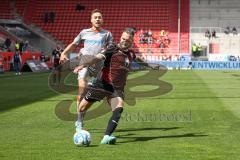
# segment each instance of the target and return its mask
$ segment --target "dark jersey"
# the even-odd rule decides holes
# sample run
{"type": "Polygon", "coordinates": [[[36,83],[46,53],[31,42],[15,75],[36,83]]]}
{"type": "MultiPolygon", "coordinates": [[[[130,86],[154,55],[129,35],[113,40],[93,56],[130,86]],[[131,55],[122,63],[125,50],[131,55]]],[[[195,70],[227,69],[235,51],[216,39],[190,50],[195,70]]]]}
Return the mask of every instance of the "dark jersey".
{"type": "Polygon", "coordinates": [[[54,67],[55,67],[59,66],[60,62],[59,64],[61,53],[63,50],[61,49],[54,49],[52,53],[53,63],[54,67]]]}
{"type": "Polygon", "coordinates": [[[15,53],[13,57],[13,61],[16,63],[20,62],[20,54],[16,53],[15,53]]]}
{"type": "Polygon", "coordinates": [[[108,83],[112,84],[115,90],[124,90],[124,86],[125,86],[128,74],[129,70],[130,72],[131,63],[135,58],[136,57],[133,51],[129,50],[121,50],[118,46],[114,46],[114,47],[107,51],[106,52],[105,54],[106,58],[104,62],[104,65],[102,70],[102,74],[101,78],[108,83]]]}

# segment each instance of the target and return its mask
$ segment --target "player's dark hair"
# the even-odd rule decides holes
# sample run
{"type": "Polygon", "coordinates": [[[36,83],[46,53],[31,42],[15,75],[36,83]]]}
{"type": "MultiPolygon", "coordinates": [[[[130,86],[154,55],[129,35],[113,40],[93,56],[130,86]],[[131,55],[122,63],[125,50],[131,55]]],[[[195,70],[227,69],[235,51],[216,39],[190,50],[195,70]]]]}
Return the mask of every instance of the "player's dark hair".
{"type": "Polygon", "coordinates": [[[134,28],[133,28],[127,27],[129,28],[125,28],[124,31],[125,32],[129,34],[133,37],[134,37],[135,32],[134,28]]]}
{"type": "Polygon", "coordinates": [[[95,9],[91,11],[91,17],[94,13],[98,13],[102,14],[102,11],[98,9],[95,9]]]}

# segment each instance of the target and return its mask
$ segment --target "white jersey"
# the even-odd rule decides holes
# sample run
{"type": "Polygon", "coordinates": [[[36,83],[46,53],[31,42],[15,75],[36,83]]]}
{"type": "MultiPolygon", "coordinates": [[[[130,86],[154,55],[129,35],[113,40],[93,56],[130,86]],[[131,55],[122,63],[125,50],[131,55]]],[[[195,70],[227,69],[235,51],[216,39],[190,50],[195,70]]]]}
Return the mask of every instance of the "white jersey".
{"type": "Polygon", "coordinates": [[[95,55],[101,52],[102,49],[106,47],[106,45],[113,42],[113,38],[111,32],[108,31],[103,29],[100,31],[95,31],[90,28],[88,29],[83,29],[74,40],[73,42],[77,45],[82,42],[84,43],[84,47],[80,50],[81,54],[86,55],[95,55]]]}
{"type": "MultiPolygon", "coordinates": [[[[87,29],[83,29],[74,40],[73,42],[77,45],[79,45],[79,43],[83,43],[84,45],[84,47],[80,50],[80,54],[85,55],[95,55],[99,53],[105,48],[108,46],[106,45],[113,43],[113,37],[111,33],[111,32],[108,31],[103,29],[100,31],[95,31],[91,28],[87,29]]],[[[79,72],[78,77],[79,78],[84,78],[90,76],[97,76],[97,75],[100,71],[102,68],[103,62],[99,62],[92,67],[91,66],[79,72]]],[[[83,63],[82,59],[81,59],[79,64],[81,64],[83,63]]]]}

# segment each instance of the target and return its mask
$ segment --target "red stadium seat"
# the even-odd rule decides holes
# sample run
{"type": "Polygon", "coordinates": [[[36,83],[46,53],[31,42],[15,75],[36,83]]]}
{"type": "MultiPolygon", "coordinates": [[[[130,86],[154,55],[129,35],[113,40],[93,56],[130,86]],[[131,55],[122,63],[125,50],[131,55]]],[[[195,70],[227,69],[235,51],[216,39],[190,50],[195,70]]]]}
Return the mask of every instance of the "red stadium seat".
{"type": "MultiPolygon", "coordinates": [[[[119,2],[110,0],[100,1],[81,0],[81,4],[85,6],[85,10],[79,11],[74,10],[76,5],[80,1],[74,0],[64,0],[60,1],[54,0],[35,0],[35,6],[33,14],[31,18],[31,22],[42,28],[45,31],[52,34],[57,39],[62,41],[66,44],[72,41],[73,39],[83,28],[90,27],[90,17],[89,15],[93,9],[98,8],[103,11],[104,27],[112,32],[115,40],[119,39],[124,28],[127,27],[135,27],[139,32],[141,29],[145,31],[151,29],[154,38],[159,38],[159,32],[164,29],[165,31],[169,32],[169,37],[171,40],[169,47],[166,51],[167,52],[171,50],[177,50],[177,17],[178,11],[177,0],[163,0],[159,1],[153,0],[142,0],[137,3],[134,1],[126,0],[119,2]],[[44,14],[47,12],[55,12],[55,19],[54,23],[44,23],[44,14]]],[[[181,35],[181,44],[182,52],[188,52],[189,50],[188,46],[189,42],[189,0],[185,0],[184,4],[188,3],[182,11],[181,15],[185,18],[181,22],[182,29],[185,33],[181,35]]],[[[11,15],[10,2],[9,0],[2,0],[0,8],[1,9],[0,18],[12,19],[14,15],[11,15]]],[[[28,0],[16,0],[15,3],[17,12],[22,16],[27,16],[23,13],[27,10],[28,0]]],[[[139,44],[139,33],[137,33],[135,40],[135,46],[138,47],[148,48],[148,44],[139,44]]],[[[159,48],[152,50],[160,52],[159,48]]]]}

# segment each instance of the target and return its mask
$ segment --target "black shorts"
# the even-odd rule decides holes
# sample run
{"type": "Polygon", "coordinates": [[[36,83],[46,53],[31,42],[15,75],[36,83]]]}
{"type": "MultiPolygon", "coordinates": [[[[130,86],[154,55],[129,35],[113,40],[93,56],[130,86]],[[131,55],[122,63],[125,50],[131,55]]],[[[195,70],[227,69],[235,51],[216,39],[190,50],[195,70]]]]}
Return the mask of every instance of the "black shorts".
{"type": "Polygon", "coordinates": [[[61,71],[62,67],[62,65],[53,65],[53,71],[61,71]]]}
{"type": "Polygon", "coordinates": [[[89,102],[94,102],[99,101],[105,98],[105,97],[110,98],[120,97],[124,99],[124,92],[122,90],[118,90],[114,89],[114,87],[110,84],[106,82],[102,81],[98,81],[94,83],[93,84],[88,86],[87,89],[84,99],[89,102]]]}

